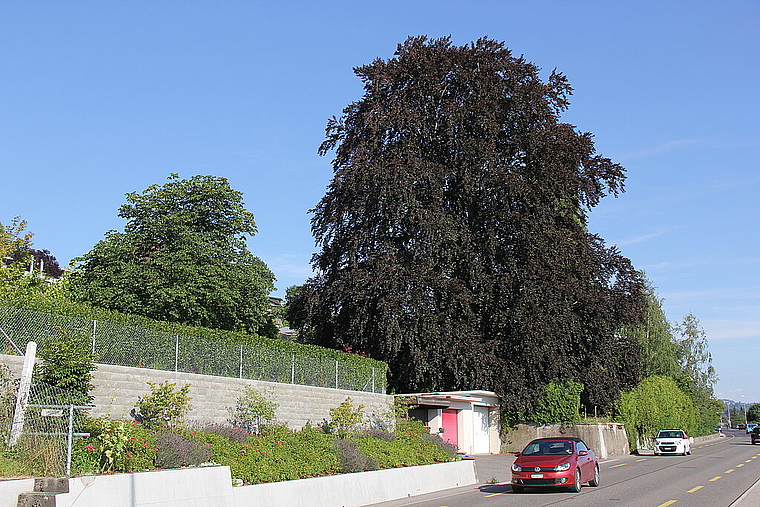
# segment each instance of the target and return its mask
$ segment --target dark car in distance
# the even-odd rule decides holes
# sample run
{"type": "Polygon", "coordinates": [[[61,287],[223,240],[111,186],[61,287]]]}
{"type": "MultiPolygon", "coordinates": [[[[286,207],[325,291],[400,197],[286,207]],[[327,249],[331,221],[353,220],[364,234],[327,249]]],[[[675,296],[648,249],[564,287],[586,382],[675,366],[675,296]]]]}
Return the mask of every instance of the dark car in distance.
{"type": "Polygon", "coordinates": [[[755,426],[752,430],[750,434],[751,438],[751,442],[753,446],[754,445],[759,441],[760,441],[760,426],[755,426]]]}
{"type": "Polygon", "coordinates": [[[557,487],[568,488],[573,491],[579,492],[583,483],[587,483],[593,487],[599,486],[599,469],[597,457],[580,438],[572,437],[554,437],[533,440],[519,453],[512,467],[511,484],[513,492],[521,494],[526,488],[539,487],[557,487]]]}

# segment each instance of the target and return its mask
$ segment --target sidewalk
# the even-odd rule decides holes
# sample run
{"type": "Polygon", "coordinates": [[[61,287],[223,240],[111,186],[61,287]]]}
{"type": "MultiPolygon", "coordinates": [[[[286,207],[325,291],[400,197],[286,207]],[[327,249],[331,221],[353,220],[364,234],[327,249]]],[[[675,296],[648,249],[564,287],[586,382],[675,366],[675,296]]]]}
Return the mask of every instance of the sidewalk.
{"type": "Polygon", "coordinates": [[[760,505],[760,478],[741,496],[728,507],[755,507],[760,505]]]}

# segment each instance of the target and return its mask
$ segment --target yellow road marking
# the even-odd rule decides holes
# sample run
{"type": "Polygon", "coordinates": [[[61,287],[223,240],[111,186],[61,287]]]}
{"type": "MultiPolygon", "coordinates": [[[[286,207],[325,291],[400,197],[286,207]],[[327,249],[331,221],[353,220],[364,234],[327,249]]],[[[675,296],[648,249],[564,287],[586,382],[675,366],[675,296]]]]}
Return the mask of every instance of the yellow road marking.
{"type": "Polygon", "coordinates": [[[703,487],[704,486],[700,485],[688,490],[687,489],[687,493],[692,493],[697,491],[703,487]]]}
{"type": "Polygon", "coordinates": [[[737,468],[740,467],[746,466],[743,464],[744,463],[736,465],[737,468]]]}
{"type": "Polygon", "coordinates": [[[751,460],[745,460],[745,463],[749,463],[753,460],[749,459],[751,460]]]}
{"type": "Polygon", "coordinates": [[[677,502],[677,500],[670,500],[666,502],[659,505],[658,507],[666,507],[673,504],[677,502]]]}
{"type": "Polygon", "coordinates": [[[732,473],[734,470],[735,469],[730,469],[726,471],[723,473],[729,474],[727,473],[732,473]]]}
{"type": "Polygon", "coordinates": [[[500,492],[501,493],[497,493],[491,494],[485,496],[486,498],[496,496],[504,494],[500,492]]]}
{"type": "Polygon", "coordinates": [[[644,458],[636,460],[636,462],[639,462],[647,460],[647,458],[644,458]]]}
{"type": "Polygon", "coordinates": [[[626,464],[628,463],[623,463],[621,464],[615,465],[608,467],[610,468],[614,468],[624,466],[628,465],[626,464]]]}
{"type": "Polygon", "coordinates": [[[721,479],[722,476],[717,476],[709,480],[709,482],[713,482],[718,480],[721,479]]]}

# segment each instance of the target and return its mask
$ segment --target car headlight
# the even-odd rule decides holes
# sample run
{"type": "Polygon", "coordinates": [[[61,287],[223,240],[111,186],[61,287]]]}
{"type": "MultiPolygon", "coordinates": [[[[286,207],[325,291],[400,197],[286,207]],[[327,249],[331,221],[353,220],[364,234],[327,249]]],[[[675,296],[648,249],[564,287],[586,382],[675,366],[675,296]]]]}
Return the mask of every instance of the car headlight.
{"type": "Polygon", "coordinates": [[[522,468],[518,465],[515,463],[513,463],[511,469],[515,472],[521,472],[522,470],[522,468]]]}
{"type": "Polygon", "coordinates": [[[556,471],[564,471],[569,470],[570,467],[570,463],[568,462],[555,466],[554,469],[556,471]]]}

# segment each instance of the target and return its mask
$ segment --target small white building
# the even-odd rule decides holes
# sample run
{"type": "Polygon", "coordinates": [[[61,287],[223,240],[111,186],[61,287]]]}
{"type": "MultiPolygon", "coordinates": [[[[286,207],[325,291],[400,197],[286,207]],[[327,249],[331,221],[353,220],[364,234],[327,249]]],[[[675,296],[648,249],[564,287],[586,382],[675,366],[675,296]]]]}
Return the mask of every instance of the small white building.
{"type": "Polygon", "coordinates": [[[488,391],[474,390],[472,391],[458,391],[396,395],[400,397],[415,397],[417,408],[409,409],[409,415],[424,422],[431,432],[439,434],[444,440],[456,445],[461,454],[498,454],[500,451],[498,398],[494,392],[488,391]]]}

